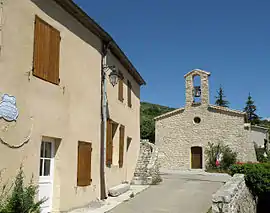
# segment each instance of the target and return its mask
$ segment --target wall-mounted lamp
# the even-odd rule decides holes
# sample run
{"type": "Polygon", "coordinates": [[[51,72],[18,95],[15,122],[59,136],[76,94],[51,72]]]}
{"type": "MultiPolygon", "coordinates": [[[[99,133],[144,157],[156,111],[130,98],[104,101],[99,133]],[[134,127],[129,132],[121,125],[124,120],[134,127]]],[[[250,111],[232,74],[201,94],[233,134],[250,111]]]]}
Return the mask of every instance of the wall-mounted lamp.
{"type": "Polygon", "coordinates": [[[110,70],[111,70],[110,75],[109,73],[109,77],[110,83],[111,83],[113,87],[118,83],[120,75],[115,66],[114,65],[110,66],[106,65],[108,66],[104,66],[104,78],[105,76],[107,71],[110,70]]]}

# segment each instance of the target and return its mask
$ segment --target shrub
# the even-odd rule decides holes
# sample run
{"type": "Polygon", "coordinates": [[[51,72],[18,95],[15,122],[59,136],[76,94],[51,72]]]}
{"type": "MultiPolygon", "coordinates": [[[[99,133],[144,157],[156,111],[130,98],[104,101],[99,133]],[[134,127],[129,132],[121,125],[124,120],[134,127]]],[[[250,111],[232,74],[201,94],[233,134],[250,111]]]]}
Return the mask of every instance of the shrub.
{"type": "Polygon", "coordinates": [[[207,212],[208,213],[212,213],[212,208],[211,206],[207,212]]]}
{"type": "Polygon", "coordinates": [[[228,170],[231,165],[236,163],[237,159],[237,153],[232,151],[229,146],[227,146],[219,144],[216,145],[212,143],[208,143],[208,147],[206,148],[207,162],[207,167],[208,171],[209,169],[219,170],[221,171],[228,170]],[[220,166],[217,166],[216,163],[217,156],[218,154],[222,154],[222,158],[220,164],[220,166]]]}
{"type": "Polygon", "coordinates": [[[228,146],[225,146],[221,147],[221,152],[223,155],[220,165],[221,168],[225,170],[229,169],[230,166],[236,163],[237,159],[237,153],[232,151],[228,146]]]}
{"type": "MultiPolygon", "coordinates": [[[[6,197],[7,197],[9,192],[10,192],[11,187],[10,186],[9,187],[7,183],[3,184],[2,182],[0,192],[0,213],[4,212],[1,210],[5,208],[4,207],[6,204],[6,197]]],[[[2,171],[0,171],[0,184],[2,181],[2,177],[1,179],[2,175],[1,177],[2,174],[2,171]]]]}
{"type": "Polygon", "coordinates": [[[15,179],[14,185],[12,189],[10,194],[4,193],[5,196],[1,197],[0,213],[14,212],[27,213],[36,213],[40,212],[40,208],[41,206],[46,200],[45,198],[41,200],[36,202],[35,199],[38,192],[38,186],[34,185],[32,179],[33,181],[33,177],[32,177],[29,185],[28,186],[24,186],[24,174],[21,166],[20,169],[15,179]]]}
{"type": "Polygon", "coordinates": [[[230,173],[233,175],[237,173],[240,173],[245,174],[245,181],[247,186],[251,191],[254,196],[261,197],[269,196],[270,190],[270,163],[249,163],[247,164],[240,164],[234,165],[230,167],[230,173]]]}
{"type": "Polygon", "coordinates": [[[216,159],[218,152],[218,146],[213,144],[214,143],[208,143],[208,147],[206,147],[205,154],[206,152],[207,160],[207,169],[215,169],[216,167],[216,159]]]}

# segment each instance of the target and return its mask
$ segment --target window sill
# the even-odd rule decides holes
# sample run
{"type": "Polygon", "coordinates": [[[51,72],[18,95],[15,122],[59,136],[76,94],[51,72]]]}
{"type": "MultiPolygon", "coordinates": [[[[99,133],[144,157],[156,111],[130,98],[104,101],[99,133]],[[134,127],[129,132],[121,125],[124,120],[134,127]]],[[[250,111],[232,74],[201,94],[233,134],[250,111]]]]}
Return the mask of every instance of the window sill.
{"type": "Polygon", "coordinates": [[[48,83],[52,84],[56,86],[59,86],[60,84],[60,78],[58,83],[56,83],[52,81],[50,81],[37,75],[36,76],[33,72],[33,76],[36,78],[48,83]]]}
{"type": "Polygon", "coordinates": [[[120,169],[124,167],[119,167],[119,164],[111,164],[110,166],[106,165],[106,168],[111,169],[120,169]]]}
{"type": "Polygon", "coordinates": [[[80,186],[78,185],[74,187],[78,188],[83,188],[88,187],[92,185],[92,180],[91,178],[90,183],[89,185],[80,186]]]}
{"type": "Polygon", "coordinates": [[[123,100],[119,99],[118,100],[119,102],[124,103],[124,98],[123,100]]]}

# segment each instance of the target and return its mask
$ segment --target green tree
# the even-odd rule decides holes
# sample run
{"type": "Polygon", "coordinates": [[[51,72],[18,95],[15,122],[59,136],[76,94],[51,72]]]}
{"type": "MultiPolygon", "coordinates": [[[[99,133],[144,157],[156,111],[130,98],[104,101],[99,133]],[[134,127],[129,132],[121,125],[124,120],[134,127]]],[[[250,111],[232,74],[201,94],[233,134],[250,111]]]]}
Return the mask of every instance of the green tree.
{"type": "Polygon", "coordinates": [[[225,107],[229,107],[229,100],[228,102],[225,98],[227,97],[224,95],[224,91],[221,85],[220,86],[220,87],[218,91],[217,90],[217,94],[219,95],[215,96],[216,100],[215,104],[219,106],[225,107]]]}
{"type": "Polygon", "coordinates": [[[247,116],[248,122],[254,125],[254,124],[258,124],[260,123],[260,119],[258,115],[256,113],[257,108],[256,105],[255,105],[250,93],[249,92],[248,100],[247,98],[245,109],[244,107],[244,112],[248,113],[247,114],[247,116]]]}

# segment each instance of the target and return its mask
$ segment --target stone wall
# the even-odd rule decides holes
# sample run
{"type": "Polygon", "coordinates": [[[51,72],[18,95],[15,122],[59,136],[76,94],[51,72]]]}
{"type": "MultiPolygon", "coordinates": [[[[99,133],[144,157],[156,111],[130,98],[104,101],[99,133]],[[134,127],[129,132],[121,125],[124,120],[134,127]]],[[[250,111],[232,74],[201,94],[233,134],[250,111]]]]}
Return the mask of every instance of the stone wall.
{"type": "Polygon", "coordinates": [[[212,200],[212,213],[255,213],[256,211],[256,203],[252,195],[247,187],[245,183],[244,176],[243,174],[235,174],[234,176],[227,181],[225,185],[224,185],[213,195],[212,200]]]}
{"type": "Polygon", "coordinates": [[[152,184],[156,183],[160,181],[159,171],[158,154],[158,150],[156,146],[148,141],[149,140],[142,140],[140,146],[140,152],[136,167],[134,174],[134,177],[132,181],[132,184],[138,184],[142,185],[147,184],[152,184]]]}

